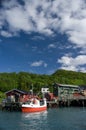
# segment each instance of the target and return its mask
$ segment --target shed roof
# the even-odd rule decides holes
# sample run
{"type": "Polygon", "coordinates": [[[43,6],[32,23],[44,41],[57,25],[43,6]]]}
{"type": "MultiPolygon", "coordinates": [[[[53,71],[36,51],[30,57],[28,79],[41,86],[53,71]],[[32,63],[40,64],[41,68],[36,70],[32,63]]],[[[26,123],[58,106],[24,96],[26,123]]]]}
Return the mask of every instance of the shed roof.
{"type": "Polygon", "coordinates": [[[80,89],[86,90],[86,85],[80,85],[80,89]]]}
{"type": "Polygon", "coordinates": [[[4,93],[7,94],[13,91],[16,91],[22,94],[26,94],[27,92],[21,90],[15,89],[11,89],[13,90],[10,90],[4,93]]]}
{"type": "Polygon", "coordinates": [[[78,87],[80,86],[76,85],[64,84],[55,83],[54,85],[56,85],[62,87],[69,87],[76,88],[80,88],[78,87]]]}

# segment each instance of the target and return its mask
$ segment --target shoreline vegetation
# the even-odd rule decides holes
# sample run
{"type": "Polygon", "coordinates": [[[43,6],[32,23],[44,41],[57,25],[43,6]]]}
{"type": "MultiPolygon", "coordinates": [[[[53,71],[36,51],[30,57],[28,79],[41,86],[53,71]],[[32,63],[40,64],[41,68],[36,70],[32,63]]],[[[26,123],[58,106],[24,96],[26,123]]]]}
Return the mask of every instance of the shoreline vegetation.
{"type": "Polygon", "coordinates": [[[0,103],[1,101],[5,96],[5,92],[10,90],[16,88],[20,90],[28,91],[29,92],[33,86],[34,90],[32,90],[36,93],[40,93],[41,88],[44,87],[48,87],[51,92],[52,92],[52,84],[55,83],[68,84],[75,85],[86,86],[86,73],[72,71],[62,70],[57,70],[56,72],[50,75],[40,74],[42,75],[38,74],[35,74],[27,72],[23,72],[15,73],[16,72],[8,73],[0,73],[0,103]]]}
{"type": "Polygon", "coordinates": [[[2,101],[5,97],[6,97],[4,92],[1,92],[0,90],[0,105],[2,101]]]}

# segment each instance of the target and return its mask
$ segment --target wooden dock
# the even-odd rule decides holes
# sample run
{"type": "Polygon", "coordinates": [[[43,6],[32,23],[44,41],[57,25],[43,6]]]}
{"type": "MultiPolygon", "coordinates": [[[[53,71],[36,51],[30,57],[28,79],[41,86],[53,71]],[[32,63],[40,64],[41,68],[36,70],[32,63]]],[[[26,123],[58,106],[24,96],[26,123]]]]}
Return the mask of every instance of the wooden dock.
{"type": "Polygon", "coordinates": [[[86,97],[75,97],[71,98],[67,98],[63,99],[60,98],[56,101],[47,101],[47,106],[52,108],[55,107],[72,107],[70,106],[77,107],[86,107],[86,97]]]}
{"type": "Polygon", "coordinates": [[[1,107],[2,111],[6,111],[4,110],[9,111],[21,111],[21,104],[19,102],[11,103],[13,102],[9,102],[7,103],[1,104],[1,107]]]}
{"type": "MultiPolygon", "coordinates": [[[[48,101],[47,102],[47,107],[50,108],[66,107],[86,107],[86,97],[72,97],[74,98],[69,98],[61,99],[63,98],[58,98],[58,100],[48,101]]],[[[8,102],[0,104],[0,109],[3,111],[21,111],[21,103],[19,102],[14,102],[16,103],[11,102],[8,102]]]]}

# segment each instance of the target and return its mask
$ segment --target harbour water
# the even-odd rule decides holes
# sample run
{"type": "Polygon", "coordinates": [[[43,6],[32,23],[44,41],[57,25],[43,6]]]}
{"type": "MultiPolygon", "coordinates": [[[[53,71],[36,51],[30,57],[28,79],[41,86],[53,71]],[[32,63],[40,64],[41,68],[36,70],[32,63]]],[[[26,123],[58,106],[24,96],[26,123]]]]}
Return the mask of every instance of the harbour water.
{"type": "Polygon", "coordinates": [[[76,108],[78,107],[73,108],[69,107],[71,108],[56,108],[50,109],[50,107],[47,111],[34,113],[28,113],[14,112],[0,111],[0,130],[86,130],[86,108],[76,108]]]}

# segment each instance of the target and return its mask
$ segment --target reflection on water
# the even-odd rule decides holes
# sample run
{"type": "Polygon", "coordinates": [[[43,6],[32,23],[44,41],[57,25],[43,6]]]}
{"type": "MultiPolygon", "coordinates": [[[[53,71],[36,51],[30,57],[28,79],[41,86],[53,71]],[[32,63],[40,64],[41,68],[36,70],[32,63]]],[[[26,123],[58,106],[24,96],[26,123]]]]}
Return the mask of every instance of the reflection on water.
{"type": "Polygon", "coordinates": [[[44,112],[40,112],[28,113],[22,113],[22,118],[27,119],[40,119],[42,117],[46,118],[47,116],[48,111],[42,111],[44,112]]]}
{"type": "Polygon", "coordinates": [[[47,117],[48,112],[46,111],[44,111],[42,112],[28,113],[22,113],[22,121],[21,126],[22,130],[27,130],[28,128],[32,130],[40,130],[42,127],[46,127],[45,126],[47,122],[46,123],[47,117]]]}
{"type": "Polygon", "coordinates": [[[86,130],[86,108],[58,108],[54,109],[48,109],[48,110],[43,112],[29,113],[13,112],[7,112],[3,111],[5,112],[0,111],[0,130],[54,130],[52,129],[57,130],[86,130]]]}

